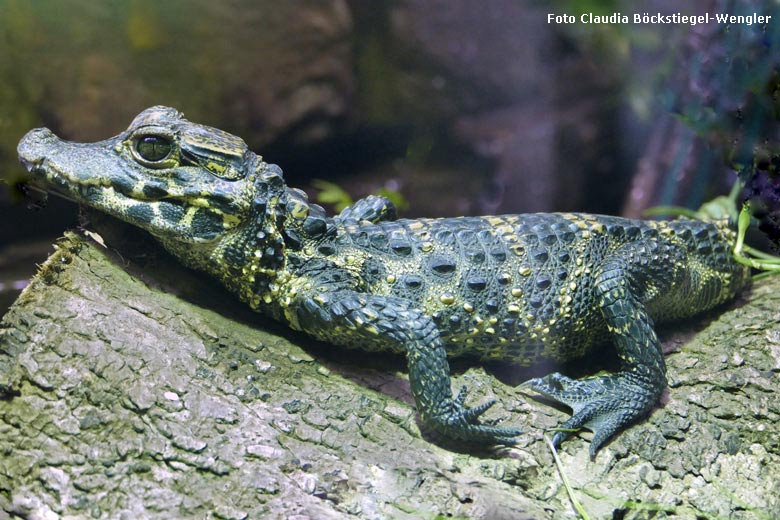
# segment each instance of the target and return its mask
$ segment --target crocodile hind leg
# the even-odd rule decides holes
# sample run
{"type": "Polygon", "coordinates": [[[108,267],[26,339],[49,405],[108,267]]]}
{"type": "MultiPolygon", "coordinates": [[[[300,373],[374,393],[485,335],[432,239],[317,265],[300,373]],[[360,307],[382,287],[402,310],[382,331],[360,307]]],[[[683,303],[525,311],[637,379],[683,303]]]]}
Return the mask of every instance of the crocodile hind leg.
{"type": "Polygon", "coordinates": [[[664,358],[651,319],[644,305],[632,290],[629,265],[617,259],[603,265],[596,279],[597,302],[609,330],[612,335],[621,363],[620,371],[613,374],[574,380],[557,373],[528,381],[525,385],[547,397],[571,407],[573,411],[572,417],[560,425],[562,429],[553,436],[553,444],[558,445],[570,435],[571,431],[584,427],[593,431],[594,435],[590,446],[590,454],[593,458],[596,452],[610,437],[649,412],[658,401],[666,383],[664,358]]]}
{"type": "Polygon", "coordinates": [[[453,399],[449,367],[443,342],[432,319],[406,300],[399,298],[367,294],[348,290],[337,290],[301,297],[293,306],[298,328],[317,338],[336,344],[368,350],[387,350],[406,353],[411,390],[423,423],[445,437],[485,446],[500,444],[510,445],[515,443],[514,437],[521,433],[518,429],[481,424],[478,419],[495,401],[489,401],[472,408],[465,407],[465,388],[453,399]]]}

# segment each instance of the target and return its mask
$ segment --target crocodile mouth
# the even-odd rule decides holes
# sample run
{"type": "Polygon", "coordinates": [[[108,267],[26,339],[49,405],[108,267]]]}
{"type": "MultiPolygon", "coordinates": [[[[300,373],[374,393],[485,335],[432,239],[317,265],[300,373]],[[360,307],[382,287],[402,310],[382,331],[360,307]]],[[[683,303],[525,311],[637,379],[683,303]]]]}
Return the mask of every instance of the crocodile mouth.
{"type": "Polygon", "coordinates": [[[14,188],[18,190],[25,198],[30,199],[37,197],[45,203],[48,196],[49,192],[42,183],[36,181],[36,177],[40,177],[44,174],[40,162],[30,161],[19,156],[19,161],[31,176],[23,178],[14,183],[14,188]]]}
{"type": "Polygon", "coordinates": [[[32,204],[38,207],[44,207],[50,194],[72,202],[78,202],[66,187],[64,183],[58,188],[58,183],[53,183],[54,177],[49,177],[49,173],[44,165],[45,159],[33,161],[20,157],[19,161],[31,176],[23,179],[15,183],[15,188],[32,204]]]}
{"type": "Polygon", "coordinates": [[[44,157],[40,159],[31,161],[20,156],[19,160],[29,173],[31,178],[20,181],[17,185],[22,194],[37,203],[39,198],[44,204],[50,194],[75,203],[84,203],[89,204],[89,200],[94,200],[112,186],[96,182],[89,185],[72,178],[64,172],[60,171],[44,157]]]}

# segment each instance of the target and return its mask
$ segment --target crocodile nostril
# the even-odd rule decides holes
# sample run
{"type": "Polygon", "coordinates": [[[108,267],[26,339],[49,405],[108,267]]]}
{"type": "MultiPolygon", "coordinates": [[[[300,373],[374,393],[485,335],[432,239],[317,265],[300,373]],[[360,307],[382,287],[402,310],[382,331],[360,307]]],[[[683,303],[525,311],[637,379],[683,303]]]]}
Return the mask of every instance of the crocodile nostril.
{"type": "Polygon", "coordinates": [[[43,127],[37,128],[31,130],[23,137],[22,142],[29,141],[45,142],[46,141],[56,140],[57,138],[53,132],[47,128],[43,127]]]}
{"type": "Polygon", "coordinates": [[[51,148],[52,143],[59,141],[59,138],[47,128],[37,128],[28,132],[20,141],[17,148],[17,152],[21,163],[29,170],[31,170],[42,162],[51,148]]]}

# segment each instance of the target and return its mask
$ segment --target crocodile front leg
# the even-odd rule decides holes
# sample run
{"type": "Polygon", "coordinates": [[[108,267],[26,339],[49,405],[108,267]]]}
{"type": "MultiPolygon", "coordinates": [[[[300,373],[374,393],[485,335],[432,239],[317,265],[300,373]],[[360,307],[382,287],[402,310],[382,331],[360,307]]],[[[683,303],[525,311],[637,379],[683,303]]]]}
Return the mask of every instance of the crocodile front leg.
{"type": "Polygon", "coordinates": [[[390,350],[406,353],[411,390],[419,413],[424,424],[447,438],[483,445],[505,444],[510,445],[515,443],[514,437],[520,434],[519,429],[482,425],[478,419],[495,401],[489,401],[473,408],[466,407],[464,403],[466,392],[464,386],[457,398],[453,398],[448,363],[444,346],[433,320],[404,299],[362,293],[350,290],[337,291],[305,295],[299,298],[292,307],[300,329],[313,336],[331,343],[368,350],[390,350]]]}
{"type": "Polygon", "coordinates": [[[370,195],[358,200],[353,205],[346,208],[335,218],[342,220],[354,219],[359,221],[364,220],[375,224],[384,221],[389,221],[396,220],[397,216],[397,211],[395,205],[386,197],[370,195]]]}
{"type": "MultiPolygon", "coordinates": [[[[605,441],[628,425],[649,412],[658,401],[666,383],[664,358],[651,319],[644,305],[632,290],[630,267],[622,258],[629,257],[616,255],[615,259],[604,262],[596,279],[596,290],[598,305],[612,335],[622,365],[620,371],[614,374],[574,380],[557,373],[531,380],[524,384],[544,395],[573,408],[573,416],[561,425],[561,430],[576,430],[582,427],[592,430],[594,434],[590,447],[590,454],[592,458],[605,441]]],[[[553,438],[553,444],[558,445],[572,433],[560,430],[553,438]]]]}

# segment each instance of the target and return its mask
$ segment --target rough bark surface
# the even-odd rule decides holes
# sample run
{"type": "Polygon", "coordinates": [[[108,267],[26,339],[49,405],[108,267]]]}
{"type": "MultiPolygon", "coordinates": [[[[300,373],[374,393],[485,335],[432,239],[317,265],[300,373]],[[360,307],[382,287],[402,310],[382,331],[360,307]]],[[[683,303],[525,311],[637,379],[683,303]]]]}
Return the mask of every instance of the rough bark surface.
{"type": "MultiPolygon", "coordinates": [[[[504,367],[486,372],[477,366],[455,371],[455,385],[468,384],[473,403],[494,396],[501,404],[487,416],[524,427],[526,434],[518,447],[483,453],[440,447],[418,429],[401,358],[360,355],[315,343],[249,312],[210,282],[180,268],[162,253],[128,260],[88,239],[69,233],[2,321],[0,340],[0,518],[92,517],[97,518],[432,518],[442,516],[477,518],[572,518],[576,516],[541,436],[567,415],[512,388],[526,373],[504,367]]],[[[565,443],[560,456],[577,498],[593,518],[780,518],[780,401],[780,278],[759,282],[744,299],[694,323],[661,332],[667,343],[670,389],[649,419],[627,430],[590,461],[586,433],[565,443]]]]}

